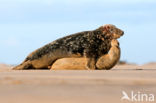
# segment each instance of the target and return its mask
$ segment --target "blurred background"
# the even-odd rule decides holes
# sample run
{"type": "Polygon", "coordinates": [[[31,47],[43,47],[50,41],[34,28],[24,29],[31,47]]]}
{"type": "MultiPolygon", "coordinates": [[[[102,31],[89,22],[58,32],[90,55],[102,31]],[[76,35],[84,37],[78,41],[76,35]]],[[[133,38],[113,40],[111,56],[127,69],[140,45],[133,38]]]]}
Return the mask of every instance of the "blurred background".
{"type": "Polygon", "coordinates": [[[54,40],[67,35],[78,32],[82,31],[91,30],[95,29],[102,25],[107,24],[113,24],[125,31],[125,35],[119,39],[122,53],[120,59],[131,63],[142,64],[156,61],[156,1],[154,0],[92,0],[46,0],[0,0],[0,62],[8,64],[18,64],[22,62],[29,53],[42,46],[54,40]]]}

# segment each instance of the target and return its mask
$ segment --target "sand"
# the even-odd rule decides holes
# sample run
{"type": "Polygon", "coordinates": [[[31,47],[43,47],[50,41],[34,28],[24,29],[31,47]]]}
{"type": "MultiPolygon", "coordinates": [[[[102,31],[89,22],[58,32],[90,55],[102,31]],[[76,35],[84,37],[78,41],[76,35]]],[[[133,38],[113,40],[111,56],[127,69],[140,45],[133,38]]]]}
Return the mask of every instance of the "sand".
{"type": "MultiPolygon", "coordinates": [[[[20,70],[22,71],[15,70],[11,70],[11,66],[9,66],[2,64],[0,66],[0,103],[133,103],[126,100],[121,100],[122,94],[122,90],[129,94],[131,91],[145,93],[153,93],[156,97],[156,63],[149,63],[151,64],[146,64],[142,66],[132,65],[128,64],[115,66],[113,69],[108,71],[104,70],[74,70],[76,71],[70,70],[55,71],[45,70],[20,70]]],[[[152,103],[156,103],[156,99],[155,102],[149,102],[152,103]]],[[[140,102],[143,103],[149,103],[147,102],[140,102]]]]}

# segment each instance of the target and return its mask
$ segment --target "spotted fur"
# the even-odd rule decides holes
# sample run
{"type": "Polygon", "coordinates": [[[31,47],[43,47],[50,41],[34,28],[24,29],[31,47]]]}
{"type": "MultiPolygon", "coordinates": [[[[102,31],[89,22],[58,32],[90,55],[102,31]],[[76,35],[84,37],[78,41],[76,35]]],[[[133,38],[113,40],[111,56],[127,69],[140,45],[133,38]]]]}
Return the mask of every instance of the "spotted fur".
{"type": "MultiPolygon", "coordinates": [[[[116,65],[120,58],[120,51],[119,42],[115,39],[114,38],[111,42],[111,47],[108,53],[103,55],[102,56],[98,58],[96,65],[97,69],[100,70],[109,70],[114,66],[116,65]]],[[[51,70],[86,70],[87,68],[85,67],[86,61],[87,60],[83,57],[81,58],[65,58],[59,59],[52,65],[51,70]]]]}
{"type": "Polygon", "coordinates": [[[81,32],[64,37],[54,41],[38,49],[27,56],[23,63],[19,65],[12,69],[18,70],[29,69],[41,69],[45,68],[46,69],[54,63],[57,59],[69,57],[85,57],[87,58],[87,62],[86,67],[89,69],[96,69],[96,65],[97,58],[104,54],[108,53],[109,50],[111,46],[111,41],[112,39],[116,39],[123,35],[124,33],[123,31],[117,28],[113,25],[109,24],[102,26],[95,30],[81,32]]]}

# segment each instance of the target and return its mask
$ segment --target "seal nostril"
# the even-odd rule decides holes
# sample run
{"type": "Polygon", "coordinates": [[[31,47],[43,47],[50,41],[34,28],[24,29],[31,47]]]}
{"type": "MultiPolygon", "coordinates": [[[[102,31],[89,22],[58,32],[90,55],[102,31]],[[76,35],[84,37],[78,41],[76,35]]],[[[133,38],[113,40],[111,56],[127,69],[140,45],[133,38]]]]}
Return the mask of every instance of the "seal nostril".
{"type": "Polygon", "coordinates": [[[124,31],[122,31],[122,35],[124,35],[124,31]]]}

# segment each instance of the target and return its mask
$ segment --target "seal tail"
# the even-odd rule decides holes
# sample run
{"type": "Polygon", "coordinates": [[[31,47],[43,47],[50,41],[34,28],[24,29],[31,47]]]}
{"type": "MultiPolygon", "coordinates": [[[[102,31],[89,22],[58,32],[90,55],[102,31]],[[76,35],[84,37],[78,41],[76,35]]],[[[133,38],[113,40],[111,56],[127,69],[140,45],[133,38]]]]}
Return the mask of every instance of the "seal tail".
{"type": "Polygon", "coordinates": [[[14,67],[13,66],[13,70],[22,70],[33,69],[33,67],[30,61],[28,61],[21,63],[21,64],[14,67]]]}

